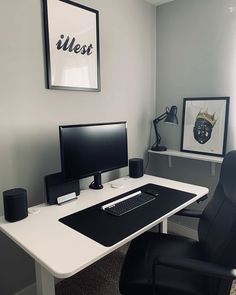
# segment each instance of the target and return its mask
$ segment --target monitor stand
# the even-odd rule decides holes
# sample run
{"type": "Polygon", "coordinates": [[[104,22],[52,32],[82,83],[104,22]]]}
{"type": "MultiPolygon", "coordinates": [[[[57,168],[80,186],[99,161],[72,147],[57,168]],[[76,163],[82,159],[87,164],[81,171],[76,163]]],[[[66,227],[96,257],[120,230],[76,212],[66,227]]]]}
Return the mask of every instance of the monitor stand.
{"type": "Polygon", "coordinates": [[[103,187],[101,179],[101,173],[97,173],[99,174],[95,174],[94,177],[94,181],[90,184],[89,188],[99,190],[97,189],[102,189],[103,187]]]}

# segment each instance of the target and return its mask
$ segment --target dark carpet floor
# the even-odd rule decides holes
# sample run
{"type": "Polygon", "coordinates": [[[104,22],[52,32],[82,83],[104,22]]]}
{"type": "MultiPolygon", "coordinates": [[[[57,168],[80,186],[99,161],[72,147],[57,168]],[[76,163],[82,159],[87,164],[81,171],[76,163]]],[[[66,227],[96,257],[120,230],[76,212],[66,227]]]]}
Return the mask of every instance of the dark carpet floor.
{"type": "Polygon", "coordinates": [[[126,245],[113,252],[102,259],[95,263],[73,276],[60,282],[56,286],[56,295],[118,295],[120,294],[118,285],[119,281],[119,277],[122,264],[126,252],[128,248],[128,245],[126,245]]]}
{"type": "MultiPolygon", "coordinates": [[[[119,288],[119,277],[121,268],[126,252],[128,248],[128,245],[126,245],[113,252],[102,259],[95,263],[73,276],[60,282],[56,286],[56,295],[120,295],[119,288]]],[[[230,295],[236,295],[236,280],[232,286],[230,295]]]]}

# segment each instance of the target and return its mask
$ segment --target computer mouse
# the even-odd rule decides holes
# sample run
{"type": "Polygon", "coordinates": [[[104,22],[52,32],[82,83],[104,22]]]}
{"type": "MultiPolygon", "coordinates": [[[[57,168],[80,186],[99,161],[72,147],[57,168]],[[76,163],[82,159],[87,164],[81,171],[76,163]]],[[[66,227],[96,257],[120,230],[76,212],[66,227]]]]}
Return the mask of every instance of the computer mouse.
{"type": "Polygon", "coordinates": [[[117,188],[117,189],[121,188],[125,187],[124,186],[123,182],[112,182],[111,185],[112,188],[117,188]]]}

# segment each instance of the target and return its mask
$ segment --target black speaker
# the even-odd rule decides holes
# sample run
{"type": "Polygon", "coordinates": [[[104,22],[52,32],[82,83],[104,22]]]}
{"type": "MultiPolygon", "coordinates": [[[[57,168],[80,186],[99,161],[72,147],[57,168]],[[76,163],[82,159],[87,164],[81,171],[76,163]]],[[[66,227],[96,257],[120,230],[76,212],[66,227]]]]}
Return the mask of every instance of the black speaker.
{"type": "MultiPolygon", "coordinates": [[[[47,202],[52,205],[53,204],[59,204],[58,199],[60,197],[68,195],[74,192],[76,196],[80,194],[80,185],[78,180],[69,180],[65,179],[63,173],[54,173],[56,174],[52,174],[45,176],[45,182],[46,192],[47,202]]],[[[66,198],[66,200],[72,199],[70,198],[66,198]]]]}
{"type": "Polygon", "coordinates": [[[143,159],[139,158],[134,158],[129,160],[129,176],[133,178],[138,178],[143,176],[143,159]]]}
{"type": "Polygon", "coordinates": [[[3,192],[4,213],[5,219],[10,222],[14,222],[23,219],[28,216],[27,194],[26,190],[22,188],[21,188],[15,188],[3,192]]]}

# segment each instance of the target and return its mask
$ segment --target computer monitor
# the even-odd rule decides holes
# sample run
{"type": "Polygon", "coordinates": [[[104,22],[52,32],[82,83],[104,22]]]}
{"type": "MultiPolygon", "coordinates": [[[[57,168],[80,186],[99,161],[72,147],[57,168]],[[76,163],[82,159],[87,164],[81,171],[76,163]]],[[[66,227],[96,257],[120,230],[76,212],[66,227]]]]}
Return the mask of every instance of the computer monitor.
{"type": "Polygon", "coordinates": [[[59,126],[61,160],[62,171],[66,179],[80,179],[91,176],[94,176],[94,181],[91,183],[90,188],[97,189],[102,189],[101,173],[124,167],[128,165],[127,132],[127,122],[116,122],[114,123],[105,123],[95,124],[75,125],[59,126]]]}

